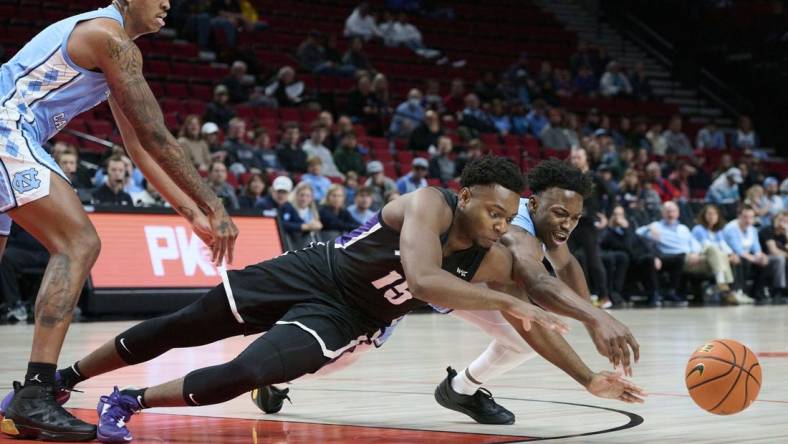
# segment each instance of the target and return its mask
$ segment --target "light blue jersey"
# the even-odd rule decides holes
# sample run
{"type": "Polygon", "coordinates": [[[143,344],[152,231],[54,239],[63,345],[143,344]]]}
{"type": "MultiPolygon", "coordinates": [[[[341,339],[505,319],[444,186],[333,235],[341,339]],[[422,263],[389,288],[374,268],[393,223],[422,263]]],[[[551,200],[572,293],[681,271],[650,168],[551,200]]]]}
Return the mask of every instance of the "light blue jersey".
{"type": "MultiPolygon", "coordinates": [[[[29,42],[10,60],[0,67],[0,213],[47,196],[49,192],[51,173],[55,173],[68,180],[54,160],[43,147],[44,143],[65,127],[71,119],[108,99],[109,90],[104,74],[80,68],[70,58],[67,51],[68,40],[77,23],[98,18],[111,18],[123,24],[123,19],[116,7],[110,6],[62,20],[47,27],[29,42]]],[[[8,223],[7,216],[0,214],[0,235],[8,223]]]]}
{"type": "Polygon", "coordinates": [[[523,229],[536,238],[536,230],[529,212],[528,207],[529,200],[526,198],[521,198],[520,201],[517,215],[516,215],[511,224],[515,226],[519,227],[523,229]]]}

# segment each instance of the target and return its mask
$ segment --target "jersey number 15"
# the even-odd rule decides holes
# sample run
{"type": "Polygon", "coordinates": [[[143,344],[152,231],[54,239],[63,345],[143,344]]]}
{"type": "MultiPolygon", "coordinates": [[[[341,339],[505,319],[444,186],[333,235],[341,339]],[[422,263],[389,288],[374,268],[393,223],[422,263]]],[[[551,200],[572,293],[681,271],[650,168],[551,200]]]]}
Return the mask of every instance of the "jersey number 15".
{"type": "Polygon", "coordinates": [[[404,277],[396,271],[391,271],[389,274],[371,283],[377,289],[381,290],[385,289],[384,296],[392,305],[399,305],[414,297],[413,296],[408,289],[408,284],[404,277]]]}

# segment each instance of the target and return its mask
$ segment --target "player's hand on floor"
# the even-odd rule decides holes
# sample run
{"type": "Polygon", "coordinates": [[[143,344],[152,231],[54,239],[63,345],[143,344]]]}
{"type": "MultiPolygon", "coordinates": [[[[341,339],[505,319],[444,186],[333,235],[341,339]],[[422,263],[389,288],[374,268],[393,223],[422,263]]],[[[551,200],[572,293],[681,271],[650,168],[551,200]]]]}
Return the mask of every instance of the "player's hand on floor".
{"type": "Polygon", "coordinates": [[[232,263],[235,244],[239,231],[226,211],[222,206],[209,217],[213,241],[213,245],[211,245],[213,262],[218,265],[222,264],[226,258],[226,263],[232,263]]]}
{"type": "Polygon", "coordinates": [[[632,370],[632,364],[639,361],[639,345],[628,327],[602,310],[600,315],[593,324],[586,325],[589,333],[599,353],[608,358],[611,363],[616,367],[623,367],[625,375],[631,377],[633,373],[632,370]]]}
{"type": "Polygon", "coordinates": [[[603,371],[594,374],[586,389],[592,394],[601,398],[614,399],[629,403],[644,403],[644,397],[648,395],[643,389],[624,378],[620,372],[615,372],[603,371]]]}
{"type": "Polygon", "coordinates": [[[518,303],[510,310],[510,314],[522,320],[525,330],[530,330],[532,321],[551,330],[564,334],[569,331],[568,325],[558,317],[548,312],[533,304],[518,299],[518,303]]]}

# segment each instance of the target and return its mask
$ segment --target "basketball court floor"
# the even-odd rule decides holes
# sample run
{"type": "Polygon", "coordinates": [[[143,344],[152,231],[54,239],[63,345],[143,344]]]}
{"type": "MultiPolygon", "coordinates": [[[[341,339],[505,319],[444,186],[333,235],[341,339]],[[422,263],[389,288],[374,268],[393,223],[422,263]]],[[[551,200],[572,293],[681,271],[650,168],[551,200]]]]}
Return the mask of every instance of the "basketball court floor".
{"type": "MultiPolygon", "coordinates": [[[[635,368],[634,381],[651,393],[644,405],[632,405],[594,397],[542,358],[535,358],[489,386],[498,401],[518,415],[514,426],[487,426],[474,423],[466,416],[441,408],[433,399],[433,389],[445,377],[448,364],[460,370],[486,347],[489,340],[481,331],[450,316],[424,313],[408,317],[384,347],[364,354],[353,367],[319,378],[290,384],[292,404],[286,403],[281,413],[268,416],[257,410],[247,395],[224,404],[195,408],[153,409],[133,417],[129,425],[137,443],[169,442],[190,443],[505,443],[544,440],[572,443],[788,443],[788,306],[698,308],[618,311],[614,314],[630,326],[641,345],[641,361],[635,368]],[[731,416],[715,416],[697,408],[689,397],[684,384],[684,369],[690,353],[709,339],[730,338],[744,343],[758,354],[763,370],[763,384],[758,400],[744,412],[731,416]]],[[[92,379],[78,387],[85,393],[74,393],[69,405],[81,418],[94,421],[97,397],[112,390],[112,386],[147,386],[179,377],[196,368],[223,362],[235,356],[253,338],[235,338],[215,344],[190,350],[174,350],[153,361],[92,379]]],[[[0,326],[0,390],[9,390],[11,381],[23,375],[32,334],[32,325],[0,326]]],[[[132,324],[127,322],[73,324],[64,347],[60,364],[69,364],[132,324]]],[[[607,361],[598,355],[583,326],[573,322],[568,338],[593,370],[610,369],[607,361]]],[[[0,442],[18,442],[2,437],[0,442]]]]}

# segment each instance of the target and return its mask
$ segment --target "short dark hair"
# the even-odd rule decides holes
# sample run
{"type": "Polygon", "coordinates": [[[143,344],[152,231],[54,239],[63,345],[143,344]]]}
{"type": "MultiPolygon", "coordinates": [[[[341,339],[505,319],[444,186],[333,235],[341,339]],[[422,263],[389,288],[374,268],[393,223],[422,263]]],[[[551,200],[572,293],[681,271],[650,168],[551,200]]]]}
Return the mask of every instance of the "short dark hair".
{"type": "Polygon", "coordinates": [[[477,185],[488,185],[497,184],[518,194],[522,194],[524,187],[524,180],[519,167],[507,158],[498,157],[490,155],[486,155],[469,162],[463,170],[460,180],[462,187],[471,187],[477,185]]]}
{"type": "Polygon", "coordinates": [[[556,159],[549,159],[541,162],[528,173],[527,179],[531,190],[533,194],[537,194],[554,187],[576,192],[586,198],[590,195],[593,186],[590,176],[584,173],[578,168],[566,162],[556,159]]]}

